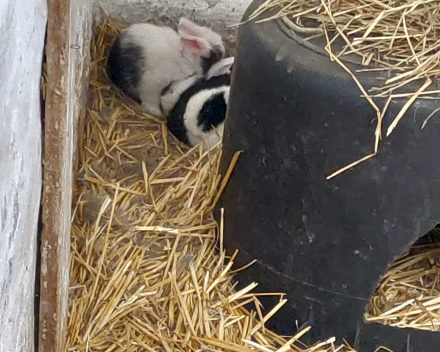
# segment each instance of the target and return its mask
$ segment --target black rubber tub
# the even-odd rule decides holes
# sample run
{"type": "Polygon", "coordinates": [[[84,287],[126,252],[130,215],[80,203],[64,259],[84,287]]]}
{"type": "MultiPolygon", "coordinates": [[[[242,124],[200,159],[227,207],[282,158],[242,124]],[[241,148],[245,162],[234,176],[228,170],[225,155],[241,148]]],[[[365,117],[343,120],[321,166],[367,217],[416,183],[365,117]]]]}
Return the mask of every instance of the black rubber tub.
{"type": "MultiPolygon", "coordinates": [[[[380,324],[366,324],[363,318],[366,307],[377,284],[395,258],[399,257],[420,237],[440,222],[440,165],[438,155],[440,148],[440,121],[434,116],[422,132],[421,123],[440,103],[434,100],[418,100],[406,113],[391,136],[383,140],[377,156],[328,181],[326,176],[353,161],[372,152],[376,115],[350,76],[336,62],[331,62],[320,44],[312,45],[287,32],[280,22],[273,21],[260,24],[250,22],[240,27],[229,109],[225,129],[222,168],[224,173],[235,151],[243,151],[218,206],[225,208],[225,245],[232,252],[236,247],[241,251],[235,264],[242,265],[254,259],[259,261],[237,277],[242,285],[258,280],[260,291],[279,291],[287,293],[288,304],[268,324],[281,333],[293,333],[298,326],[312,325],[312,330],[305,338],[306,343],[335,336],[340,342],[344,338],[362,352],[370,352],[382,344],[397,352],[424,352],[437,350],[440,345],[440,333],[387,327],[380,324]]],[[[407,100],[391,103],[383,125],[388,126],[407,100]]],[[[377,84],[377,73],[366,73],[358,76],[365,88],[377,84]]],[[[355,60],[349,59],[344,62],[354,72],[361,67],[355,60]]],[[[263,1],[259,0],[251,5],[245,18],[263,1]]]]}

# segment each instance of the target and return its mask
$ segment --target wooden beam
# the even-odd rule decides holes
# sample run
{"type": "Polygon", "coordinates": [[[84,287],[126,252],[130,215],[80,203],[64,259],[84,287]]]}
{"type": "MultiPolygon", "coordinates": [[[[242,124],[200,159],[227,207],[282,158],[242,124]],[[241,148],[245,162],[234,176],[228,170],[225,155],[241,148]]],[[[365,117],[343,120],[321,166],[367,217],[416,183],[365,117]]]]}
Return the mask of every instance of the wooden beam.
{"type": "Polygon", "coordinates": [[[46,52],[47,72],[43,164],[43,187],[41,249],[39,352],[65,352],[67,325],[71,218],[72,189],[76,167],[78,117],[84,114],[85,110],[88,85],[88,71],[90,63],[90,47],[93,1],[48,0],[48,19],[46,52]]]}
{"type": "Polygon", "coordinates": [[[69,61],[70,0],[48,0],[48,18],[46,52],[47,71],[43,163],[43,188],[42,211],[41,254],[39,332],[39,352],[63,352],[66,330],[68,300],[69,268],[70,229],[72,170],[72,154],[71,139],[73,127],[73,122],[68,120],[70,106],[68,69],[69,61]]]}

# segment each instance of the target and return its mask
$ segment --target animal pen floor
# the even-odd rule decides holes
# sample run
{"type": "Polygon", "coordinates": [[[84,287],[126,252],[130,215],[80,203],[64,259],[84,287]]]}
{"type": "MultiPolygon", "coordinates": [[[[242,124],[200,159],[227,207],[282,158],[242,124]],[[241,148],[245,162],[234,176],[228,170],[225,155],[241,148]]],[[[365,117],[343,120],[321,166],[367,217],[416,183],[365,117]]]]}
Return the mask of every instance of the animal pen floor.
{"type": "MultiPolygon", "coordinates": [[[[264,328],[264,323],[284,302],[281,293],[279,305],[261,310],[254,284],[236,293],[232,280],[231,264],[222,250],[216,252],[216,236],[221,235],[221,229],[212,217],[212,210],[222,181],[218,173],[220,148],[204,153],[197,148],[189,149],[181,145],[167,132],[164,121],[146,115],[137,104],[120,94],[109,82],[104,69],[108,49],[118,29],[108,22],[97,27],[91,50],[92,57],[90,94],[84,129],[79,136],[79,170],[74,191],[71,247],[69,309],[67,351],[130,351],[228,351],[245,352],[250,350],[269,351],[353,351],[348,347],[322,342],[309,349],[297,341],[308,329],[291,338],[282,337],[264,328]],[[253,301],[256,308],[249,312],[243,307],[253,301]]],[[[438,309],[429,309],[440,303],[439,271],[432,258],[440,256],[440,249],[432,249],[421,254],[412,254],[399,261],[387,275],[373,298],[369,310],[369,318],[393,325],[414,325],[422,328],[437,329],[440,324],[438,309]]]]}

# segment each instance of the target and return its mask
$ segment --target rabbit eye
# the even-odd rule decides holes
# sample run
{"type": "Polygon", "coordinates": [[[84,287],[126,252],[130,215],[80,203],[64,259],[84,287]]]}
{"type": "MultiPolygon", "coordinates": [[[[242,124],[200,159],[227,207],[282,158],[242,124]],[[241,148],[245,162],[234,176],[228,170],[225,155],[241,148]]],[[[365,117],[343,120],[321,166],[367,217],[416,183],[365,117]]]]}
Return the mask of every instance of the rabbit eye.
{"type": "Polygon", "coordinates": [[[169,84],[162,90],[161,95],[164,95],[171,92],[171,88],[174,82],[172,82],[169,84]]]}

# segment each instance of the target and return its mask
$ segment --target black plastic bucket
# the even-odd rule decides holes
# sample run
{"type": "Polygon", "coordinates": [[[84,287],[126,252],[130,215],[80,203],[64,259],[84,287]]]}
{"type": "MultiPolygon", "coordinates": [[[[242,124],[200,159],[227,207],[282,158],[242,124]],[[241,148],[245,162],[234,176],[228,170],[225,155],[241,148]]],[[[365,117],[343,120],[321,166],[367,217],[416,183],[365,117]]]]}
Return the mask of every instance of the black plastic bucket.
{"type": "MultiPolygon", "coordinates": [[[[258,280],[260,291],[281,291],[287,294],[288,303],[272,320],[272,326],[282,333],[291,333],[296,326],[312,325],[309,342],[330,337],[345,338],[361,352],[370,352],[382,344],[398,352],[424,352],[437,350],[440,345],[440,334],[410,329],[399,329],[364,322],[363,315],[374,289],[395,258],[401,255],[421,236],[440,222],[440,165],[438,155],[440,148],[440,121],[434,116],[422,132],[421,123],[440,103],[433,100],[417,100],[406,113],[393,133],[382,141],[378,155],[330,180],[325,177],[351,162],[372,152],[373,146],[376,114],[349,74],[336,63],[330,61],[322,47],[312,45],[286,32],[278,20],[258,24],[250,22],[240,26],[229,109],[225,129],[222,168],[224,173],[235,151],[243,151],[218,206],[225,208],[225,245],[230,250],[239,249],[238,266],[257,258],[257,263],[237,277],[244,284],[258,280]]],[[[382,126],[387,127],[407,101],[403,100],[390,104],[382,126]]],[[[377,72],[358,75],[365,88],[377,83],[377,72]]],[[[361,67],[354,60],[344,62],[354,72],[361,67]]],[[[259,0],[251,5],[245,18],[263,1],[259,0]]]]}

